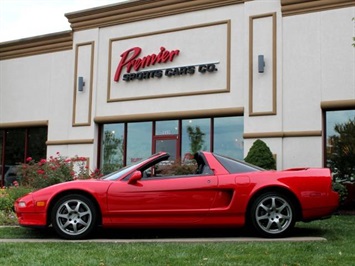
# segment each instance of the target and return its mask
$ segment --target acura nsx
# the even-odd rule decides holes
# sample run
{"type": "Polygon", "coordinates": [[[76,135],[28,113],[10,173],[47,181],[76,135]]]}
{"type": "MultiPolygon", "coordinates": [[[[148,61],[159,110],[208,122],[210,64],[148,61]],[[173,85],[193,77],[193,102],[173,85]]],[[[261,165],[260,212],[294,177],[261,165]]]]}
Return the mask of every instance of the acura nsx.
{"type": "Polygon", "coordinates": [[[289,234],[297,221],[309,221],[329,217],[338,205],[338,194],[332,190],[332,180],[330,170],[326,168],[297,168],[280,171],[267,171],[243,162],[209,152],[197,152],[192,159],[179,164],[168,160],[169,154],[165,152],[159,152],[145,159],[123,168],[99,179],[79,180],[65,182],[38,190],[16,200],[15,209],[20,225],[28,227],[45,227],[52,226],[60,237],[73,240],[87,238],[99,226],[106,228],[203,228],[249,227],[261,237],[283,237],[289,234]]]}

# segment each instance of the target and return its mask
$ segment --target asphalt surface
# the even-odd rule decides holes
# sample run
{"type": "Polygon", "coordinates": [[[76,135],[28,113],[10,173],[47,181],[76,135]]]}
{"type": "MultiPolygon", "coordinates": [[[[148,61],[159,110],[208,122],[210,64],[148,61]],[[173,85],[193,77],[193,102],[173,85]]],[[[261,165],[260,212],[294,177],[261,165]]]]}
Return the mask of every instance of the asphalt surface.
{"type": "Polygon", "coordinates": [[[140,230],[132,229],[125,230],[111,229],[104,229],[100,228],[96,230],[90,239],[80,240],[66,240],[59,238],[55,233],[52,228],[40,230],[41,229],[32,229],[28,228],[28,233],[25,238],[0,239],[0,243],[22,242],[27,243],[54,242],[77,242],[116,243],[197,243],[220,242],[295,242],[318,241],[326,241],[327,239],[321,236],[322,232],[321,231],[305,229],[295,228],[293,235],[285,238],[261,238],[252,236],[243,230],[239,229],[197,229],[193,230],[189,229],[180,229],[176,230],[166,229],[138,229],[140,230]]]}
{"type": "Polygon", "coordinates": [[[76,240],[52,239],[0,239],[0,243],[4,242],[8,243],[17,242],[31,243],[50,242],[79,242],[83,243],[87,242],[104,243],[197,243],[220,242],[295,242],[318,241],[326,241],[326,239],[321,237],[291,237],[289,238],[272,239],[256,238],[207,238],[190,238],[168,239],[98,239],[76,240]]]}

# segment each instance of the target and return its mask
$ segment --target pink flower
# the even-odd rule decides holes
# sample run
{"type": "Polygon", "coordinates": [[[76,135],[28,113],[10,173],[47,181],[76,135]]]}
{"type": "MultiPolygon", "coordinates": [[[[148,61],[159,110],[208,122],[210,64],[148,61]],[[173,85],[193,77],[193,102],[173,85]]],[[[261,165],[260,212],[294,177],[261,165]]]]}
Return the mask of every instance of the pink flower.
{"type": "Polygon", "coordinates": [[[39,166],[41,166],[45,164],[46,164],[47,160],[46,162],[46,159],[41,159],[38,163],[39,166]]]}
{"type": "Polygon", "coordinates": [[[29,162],[33,160],[32,157],[27,157],[26,162],[29,162]]]}
{"type": "Polygon", "coordinates": [[[37,173],[42,175],[45,174],[45,171],[41,169],[40,169],[36,171],[38,172],[37,173]]]}

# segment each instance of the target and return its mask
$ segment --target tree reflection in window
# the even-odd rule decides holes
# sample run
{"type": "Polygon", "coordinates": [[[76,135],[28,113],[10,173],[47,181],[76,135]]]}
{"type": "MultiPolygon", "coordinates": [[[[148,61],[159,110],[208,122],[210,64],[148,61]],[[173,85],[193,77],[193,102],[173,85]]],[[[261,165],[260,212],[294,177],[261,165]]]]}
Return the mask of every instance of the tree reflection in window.
{"type": "Polygon", "coordinates": [[[119,137],[115,137],[115,131],[111,131],[108,130],[104,131],[103,148],[103,163],[102,170],[103,174],[108,174],[119,169],[123,167],[123,155],[124,149],[123,136],[119,137]]]}
{"type": "Polygon", "coordinates": [[[211,118],[204,118],[202,119],[191,119],[182,121],[182,152],[181,156],[184,158],[189,155],[201,150],[210,151],[210,136],[211,118]]]}
{"type": "Polygon", "coordinates": [[[203,145],[205,142],[204,137],[206,134],[202,132],[199,126],[190,126],[190,125],[186,128],[190,142],[190,152],[193,154],[203,149],[203,145]]]}
{"type": "MultiPolygon", "coordinates": [[[[355,181],[355,111],[339,111],[343,113],[343,118],[353,116],[343,123],[341,119],[338,120],[339,122],[332,125],[332,128],[327,129],[327,147],[326,151],[327,163],[327,167],[330,167],[333,173],[335,178],[339,181],[355,181]],[[332,135],[328,134],[332,131],[332,135]]],[[[328,120],[332,120],[332,114],[328,114],[330,119],[328,120]]]]}

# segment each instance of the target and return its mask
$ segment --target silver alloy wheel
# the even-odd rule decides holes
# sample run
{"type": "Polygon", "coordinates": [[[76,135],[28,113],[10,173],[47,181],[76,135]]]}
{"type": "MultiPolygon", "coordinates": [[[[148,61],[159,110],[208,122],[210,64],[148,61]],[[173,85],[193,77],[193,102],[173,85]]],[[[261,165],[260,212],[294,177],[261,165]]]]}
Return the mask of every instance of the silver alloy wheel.
{"type": "Polygon", "coordinates": [[[260,229],[269,234],[280,234],[289,228],[292,223],[293,219],[293,213],[292,209],[290,205],[284,198],[277,196],[273,195],[269,195],[260,201],[256,207],[255,212],[255,219],[260,229]]]}
{"type": "Polygon", "coordinates": [[[83,234],[90,226],[92,222],[93,216],[92,212],[88,205],[84,202],[78,199],[71,199],[62,203],[57,209],[55,217],[58,228],[66,234],[73,236],[83,234]]]}

